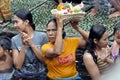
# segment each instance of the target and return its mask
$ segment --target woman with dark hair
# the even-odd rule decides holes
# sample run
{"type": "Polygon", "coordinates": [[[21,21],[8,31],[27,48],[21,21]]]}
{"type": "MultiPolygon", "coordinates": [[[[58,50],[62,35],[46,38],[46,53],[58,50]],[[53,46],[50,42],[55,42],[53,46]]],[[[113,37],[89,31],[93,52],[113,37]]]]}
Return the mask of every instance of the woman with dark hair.
{"type": "Polygon", "coordinates": [[[84,63],[86,67],[86,68],[92,79],[93,80],[99,80],[100,76],[101,75],[111,68],[113,66],[110,64],[114,63],[113,58],[112,60],[112,56],[110,52],[110,48],[108,46],[108,33],[106,29],[103,25],[93,25],[90,30],[90,32],[87,42],[86,46],[86,50],[83,57],[84,63]]]}
{"type": "Polygon", "coordinates": [[[60,17],[59,15],[55,15],[55,19],[50,20],[47,25],[46,30],[47,30],[47,34],[49,41],[49,43],[43,45],[42,48],[41,48],[44,60],[48,69],[48,71],[47,75],[50,80],[82,80],[78,73],[76,69],[76,56],[75,58],[76,53],[76,49],[79,47],[84,47],[86,42],[85,40],[87,39],[88,35],[88,33],[77,26],[78,22],[75,22],[71,23],[73,28],[80,34],[82,35],[83,39],[81,38],[73,37],[69,38],[65,38],[63,26],[63,23],[65,19],[61,18],[60,17]]]}
{"type": "Polygon", "coordinates": [[[11,51],[11,41],[9,37],[4,36],[0,36],[0,80],[11,80],[12,77],[14,72],[13,67],[13,63],[11,53],[10,49],[11,51]]]}
{"type": "Polygon", "coordinates": [[[35,26],[33,21],[31,12],[29,10],[25,9],[19,9],[21,10],[17,10],[14,14],[14,25],[18,31],[20,33],[18,34],[12,38],[12,44],[13,60],[14,64],[16,71],[15,69],[14,78],[16,80],[16,79],[19,80],[17,79],[28,80],[46,80],[46,68],[43,63],[42,60],[41,54],[41,50],[40,49],[43,44],[48,42],[48,40],[46,34],[42,32],[39,32],[35,31],[35,26]]]}
{"type": "Polygon", "coordinates": [[[111,71],[107,72],[107,74],[101,76],[100,80],[120,80],[120,76],[117,74],[120,74],[120,23],[117,23],[114,28],[113,34],[114,38],[114,40],[111,47],[112,59],[113,59],[115,63],[114,66],[111,71]]]}

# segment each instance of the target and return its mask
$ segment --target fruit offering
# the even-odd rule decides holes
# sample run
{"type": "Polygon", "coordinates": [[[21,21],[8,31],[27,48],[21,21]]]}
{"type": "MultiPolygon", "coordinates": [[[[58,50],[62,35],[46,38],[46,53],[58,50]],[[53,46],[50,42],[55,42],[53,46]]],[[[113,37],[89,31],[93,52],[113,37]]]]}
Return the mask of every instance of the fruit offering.
{"type": "Polygon", "coordinates": [[[81,10],[83,7],[83,3],[79,4],[80,5],[73,6],[72,3],[65,2],[67,3],[60,3],[57,7],[56,9],[52,9],[51,12],[52,14],[56,14],[57,13],[62,15],[69,14],[74,14],[84,12],[81,10]]]}

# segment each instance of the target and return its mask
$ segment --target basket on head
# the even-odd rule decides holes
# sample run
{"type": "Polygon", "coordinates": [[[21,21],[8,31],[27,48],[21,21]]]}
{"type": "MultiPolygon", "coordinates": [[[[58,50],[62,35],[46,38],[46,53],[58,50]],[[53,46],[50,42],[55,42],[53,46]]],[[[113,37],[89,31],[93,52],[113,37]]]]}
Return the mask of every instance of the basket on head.
{"type": "Polygon", "coordinates": [[[66,18],[68,20],[75,20],[79,21],[83,20],[86,13],[83,11],[82,10],[83,4],[75,5],[77,6],[72,6],[72,4],[70,3],[60,3],[56,9],[52,9],[51,12],[53,15],[58,14],[62,16],[60,17],[66,18]]]}

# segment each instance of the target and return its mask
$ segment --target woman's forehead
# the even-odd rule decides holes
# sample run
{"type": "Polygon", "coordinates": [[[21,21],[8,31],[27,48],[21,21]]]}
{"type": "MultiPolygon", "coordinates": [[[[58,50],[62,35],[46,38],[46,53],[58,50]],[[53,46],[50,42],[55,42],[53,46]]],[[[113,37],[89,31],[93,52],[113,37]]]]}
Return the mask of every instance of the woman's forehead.
{"type": "Polygon", "coordinates": [[[108,38],[108,31],[107,31],[102,35],[101,39],[108,38]]]}
{"type": "Polygon", "coordinates": [[[21,20],[20,18],[15,15],[14,16],[14,20],[13,18],[14,21],[21,20]]]}
{"type": "Polygon", "coordinates": [[[50,22],[47,27],[47,29],[50,28],[56,28],[56,27],[55,23],[51,22],[50,22]]]}

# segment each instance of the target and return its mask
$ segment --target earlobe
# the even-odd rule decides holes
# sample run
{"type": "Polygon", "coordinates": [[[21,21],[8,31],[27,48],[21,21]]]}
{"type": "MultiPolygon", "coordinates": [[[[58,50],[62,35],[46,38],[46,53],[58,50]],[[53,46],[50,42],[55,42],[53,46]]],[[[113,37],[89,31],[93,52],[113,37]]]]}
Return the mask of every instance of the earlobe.
{"type": "Polygon", "coordinates": [[[97,43],[97,39],[93,39],[93,41],[96,45],[97,43]]]}
{"type": "Polygon", "coordinates": [[[29,24],[29,20],[24,21],[26,22],[26,25],[29,24]]]}
{"type": "Polygon", "coordinates": [[[29,22],[29,20],[25,20],[27,21],[28,24],[29,22]]]}

